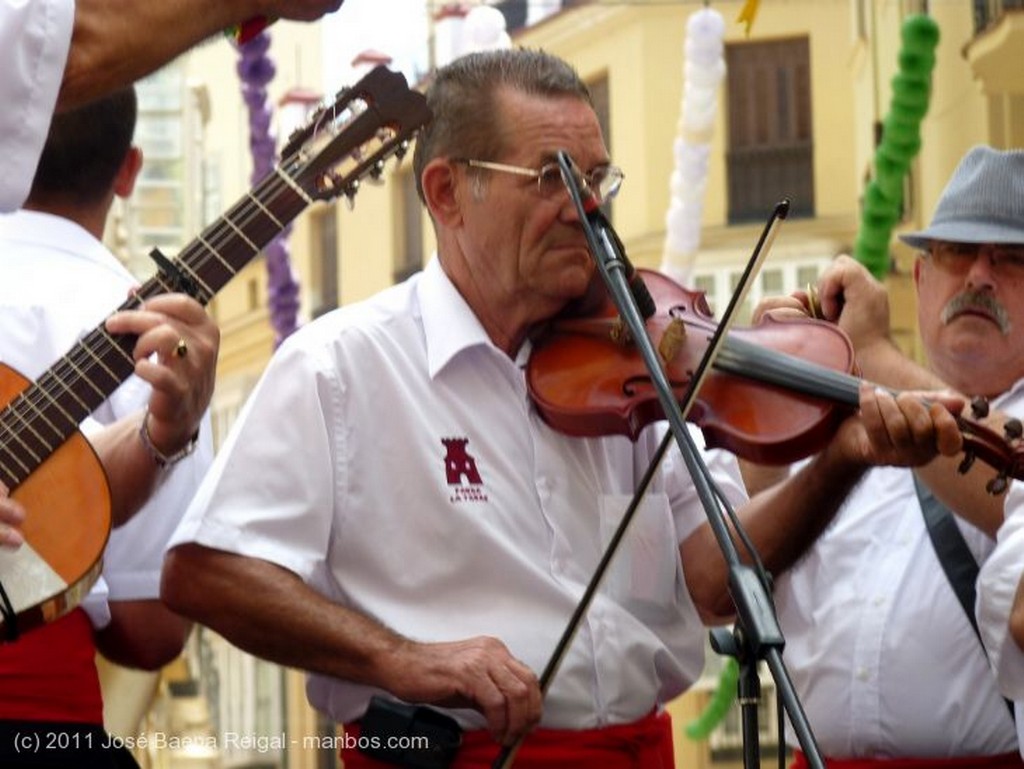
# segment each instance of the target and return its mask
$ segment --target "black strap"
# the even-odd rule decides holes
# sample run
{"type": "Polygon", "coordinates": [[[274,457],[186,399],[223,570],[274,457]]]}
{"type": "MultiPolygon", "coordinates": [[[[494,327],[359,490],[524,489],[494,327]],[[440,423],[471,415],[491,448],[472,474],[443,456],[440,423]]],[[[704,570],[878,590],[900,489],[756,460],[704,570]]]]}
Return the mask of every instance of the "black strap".
{"type": "MultiPolygon", "coordinates": [[[[982,639],[975,614],[976,591],[975,587],[979,569],[978,564],[955,520],[954,514],[921,483],[917,475],[913,472],[914,485],[929,535],[939,561],[956,596],[980,643],[982,639]]],[[[1014,706],[1010,700],[1006,700],[1011,716],[1015,720],[1014,706]]],[[[982,645],[983,652],[987,653],[982,645]]]]}

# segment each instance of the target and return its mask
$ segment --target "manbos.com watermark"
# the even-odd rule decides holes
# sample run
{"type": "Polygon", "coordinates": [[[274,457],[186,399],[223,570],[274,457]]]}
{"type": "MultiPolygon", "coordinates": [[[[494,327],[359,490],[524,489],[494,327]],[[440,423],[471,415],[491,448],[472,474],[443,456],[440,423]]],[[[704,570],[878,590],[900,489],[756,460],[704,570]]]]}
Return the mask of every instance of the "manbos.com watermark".
{"type": "Polygon", "coordinates": [[[382,749],[412,751],[430,749],[429,738],[421,735],[374,736],[354,735],[347,733],[291,736],[284,732],[273,734],[261,734],[227,731],[220,735],[182,735],[156,730],[127,735],[108,735],[78,732],[65,732],[59,729],[43,729],[20,732],[14,736],[13,748],[16,753],[35,754],[60,754],[70,751],[89,751],[122,748],[134,751],[176,751],[217,753],[221,752],[276,753],[286,749],[307,751],[376,750],[382,749]]]}
{"type": "Polygon", "coordinates": [[[213,735],[176,735],[155,731],[135,735],[117,736],[111,735],[105,748],[122,747],[131,750],[183,750],[200,748],[210,751],[265,753],[276,752],[286,749],[297,749],[313,751],[324,750],[335,752],[359,749],[427,750],[430,746],[427,736],[400,735],[386,737],[342,734],[308,734],[300,737],[290,736],[284,732],[270,735],[227,731],[218,737],[213,735]]]}

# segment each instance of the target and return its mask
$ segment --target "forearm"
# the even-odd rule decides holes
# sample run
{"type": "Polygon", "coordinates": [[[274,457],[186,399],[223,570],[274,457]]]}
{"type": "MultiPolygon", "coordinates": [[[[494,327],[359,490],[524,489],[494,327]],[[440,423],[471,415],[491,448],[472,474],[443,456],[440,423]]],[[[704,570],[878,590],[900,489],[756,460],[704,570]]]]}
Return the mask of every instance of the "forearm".
{"type": "Polygon", "coordinates": [[[890,338],[884,337],[876,340],[862,349],[857,350],[856,359],[860,376],[867,381],[895,390],[948,390],[948,385],[929,369],[904,354],[890,338]]]}
{"type": "Polygon", "coordinates": [[[126,601],[110,600],[111,622],[96,633],[96,645],[99,652],[108,660],[122,666],[146,670],[157,670],[174,660],[182,650],[192,626],[191,622],[173,612],[157,599],[126,601]]]}
{"type": "Polygon", "coordinates": [[[58,100],[58,109],[68,109],[124,86],[150,73],[204,39],[242,19],[258,5],[254,0],[162,0],[158,2],[139,2],[135,0],[76,0],[75,18],[71,47],[58,100]]]}
{"type": "MultiPolygon", "coordinates": [[[[846,497],[863,476],[866,467],[840,457],[828,447],[796,473],[752,497],[737,514],[769,573],[779,575],[798,561],[832,519],[846,497]]],[[[681,549],[688,587],[699,612],[707,622],[716,622],[733,614],[733,604],[728,592],[728,570],[720,548],[706,523],[684,542],[681,549]]],[[[732,537],[742,560],[749,564],[751,560],[733,532],[732,537]]]]}
{"type": "Polygon", "coordinates": [[[124,524],[146,503],[156,486],[161,472],[148,449],[144,446],[138,434],[142,412],[119,420],[88,437],[102,464],[108,480],[111,500],[112,523],[115,527],[124,524]]]}
{"type": "Polygon", "coordinates": [[[222,635],[231,643],[256,656],[281,665],[391,690],[394,685],[388,660],[408,641],[370,618],[323,598],[294,574],[271,563],[188,544],[171,549],[165,561],[162,588],[163,599],[173,609],[222,635]]]}
{"type": "MultiPolygon", "coordinates": [[[[996,475],[996,471],[979,459],[966,474],[960,473],[959,467],[964,455],[953,457],[939,457],[914,471],[941,501],[964,519],[994,537],[1003,519],[1003,497],[990,494],[985,487],[989,480],[996,475]]],[[[864,374],[866,379],[896,390],[949,390],[948,386],[931,371],[903,355],[892,343],[887,340],[857,359],[864,361],[864,374]]],[[[1002,418],[994,414],[996,432],[1000,432],[1002,418]]]]}
{"type": "Polygon", "coordinates": [[[161,594],[170,607],[221,633],[231,643],[259,657],[284,665],[358,684],[380,688],[405,701],[481,711],[494,737],[503,743],[516,738],[540,720],[542,696],[535,673],[514,657],[499,639],[487,636],[440,642],[414,641],[395,633],[371,617],[324,598],[293,573],[273,563],[187,543],[171,550],[165,560],[161,594]]]}

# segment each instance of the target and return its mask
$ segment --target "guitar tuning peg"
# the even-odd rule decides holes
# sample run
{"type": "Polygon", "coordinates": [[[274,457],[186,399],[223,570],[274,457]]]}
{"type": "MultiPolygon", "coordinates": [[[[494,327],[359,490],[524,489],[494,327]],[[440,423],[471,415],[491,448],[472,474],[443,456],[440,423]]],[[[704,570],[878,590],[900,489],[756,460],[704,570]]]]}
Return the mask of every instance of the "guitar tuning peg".
{"type": "Polygon", "coordinates": [[[382,176],[385,169],[385,164],[384,160],[379,160],[374,163],[368,174],[368,177],[371,182],[377,184],[383,184],[384,182],[382,176]]]}
{"type": "Polygon", "coordinates": [[[358,190],[358,182],[356,179],[344,192],[345,199],[349,211],[354,210],[355,200],[356,194],[358,190]]]}
{"type": "Polygon", "coordinates": [[[1008,486],[1007,476],[1002,473],[988,481],[986,485],[986,491],[994,496],[998,496],[1004,493],[1008,486]]]}
{"type": "Polygon", "coordinates": [[[410,146],[409,142],[406,140],[402,140],[399,144],[395,150],[394,153],[397,163],[400,163],[404,157],[407,153],[410,146]]]}
{"type": "Polygon", "coordinates": [[[1024,426],[1018,418],[1011,418],[1004,424],[1003,428],[1005,437],[1010,441],[1019,440],[1024,432],[1024,426]]]}
{"type": "Polygon", "coordinates": [[[966,474],[975,462],[976,457],[975,452],[967,451],[958,467],[958,472],[961,474],[966,474]]]}
{"type": "Polygon", "coordinates": [[[982,419],[988,416],[989,412],[989,404],[987,398],[981,396],[972,397],[970,404],[971,412],[975,419],[982,419]]]}

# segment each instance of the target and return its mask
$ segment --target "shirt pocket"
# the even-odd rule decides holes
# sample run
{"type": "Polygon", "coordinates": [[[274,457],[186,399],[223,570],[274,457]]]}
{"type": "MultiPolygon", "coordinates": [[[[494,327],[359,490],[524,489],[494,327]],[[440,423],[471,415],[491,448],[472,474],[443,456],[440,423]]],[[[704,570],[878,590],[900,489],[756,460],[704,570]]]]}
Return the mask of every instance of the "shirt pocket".
{"type": "MultiPolygon", "coordinates": [[[[606,575],[603,592],[632,613],[642,619],[665,615],[667,611],[675,612],[677,579],[681,579],[677,536],[667,495],[660,493],[648,493],[640,504],[606,575]]],[[[599,498],[602,546],[607,547],[633,497],[626,495],[603,495],[599,498]]]]}

